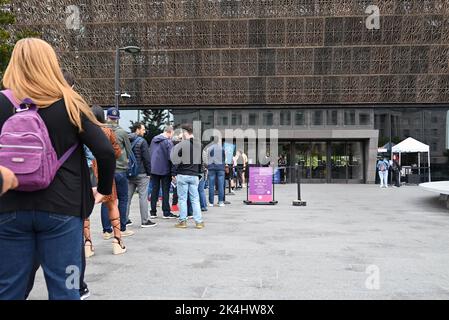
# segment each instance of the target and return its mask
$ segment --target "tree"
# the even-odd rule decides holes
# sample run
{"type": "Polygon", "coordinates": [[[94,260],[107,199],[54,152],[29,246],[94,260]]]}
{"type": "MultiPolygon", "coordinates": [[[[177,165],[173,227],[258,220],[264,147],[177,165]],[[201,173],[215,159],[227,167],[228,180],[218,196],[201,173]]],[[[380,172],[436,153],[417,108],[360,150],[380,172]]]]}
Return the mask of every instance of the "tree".
{"type": "MultiPolygon", "coordinates": [[[[141,122],[145,125],[146,130],[146,134],[145,139],[150,143],[153,138],[162,132],[165,125],[170,123],[170,113],[166,110],[153,110],[149,109],[142,112],[142,118],[141,122]]],[[[132,125],[136,122],[131,121],[132,125]]]]}
{"type": "Polygon", "coordinates": [[[15,18],[12,14],[8,5],[11,2],[8,0],[0,0],[0,78],[3,78],[3,73],[9,61],[10,55],[12,51],[11,38],[10,32],[8,32],[7,27],[11,26],[15,22],[15,18]]]}
{"type": "Polygon", "coordinates": [[[15,43],[21,39],[28,37],[40,37],[40,33],[26,29],[17,29],[13,28],[14,24],[16,20],[11,9],[10,0],[0,0],[0,79],[3,79],[3,74],[9,62],[10,57],[15,43]]]}

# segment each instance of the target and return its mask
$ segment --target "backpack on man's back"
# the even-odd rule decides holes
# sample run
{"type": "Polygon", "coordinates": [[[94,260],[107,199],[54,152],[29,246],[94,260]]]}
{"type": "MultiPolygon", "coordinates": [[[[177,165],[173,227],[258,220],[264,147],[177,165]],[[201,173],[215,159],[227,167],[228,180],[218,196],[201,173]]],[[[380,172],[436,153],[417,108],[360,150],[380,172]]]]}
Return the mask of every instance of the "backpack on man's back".
{"type": "Polygon", "coordinates": [[[128,167],[127,174],[128,178],[130,178],[138,176],[139,172],[139,165],[137,159],[135,155],[135,150],[134,150],[138,143],[144,140],[143,138],[139,137],[137,137],[133,142],[131,145],[131,151],[128,158],[128,167]]]}

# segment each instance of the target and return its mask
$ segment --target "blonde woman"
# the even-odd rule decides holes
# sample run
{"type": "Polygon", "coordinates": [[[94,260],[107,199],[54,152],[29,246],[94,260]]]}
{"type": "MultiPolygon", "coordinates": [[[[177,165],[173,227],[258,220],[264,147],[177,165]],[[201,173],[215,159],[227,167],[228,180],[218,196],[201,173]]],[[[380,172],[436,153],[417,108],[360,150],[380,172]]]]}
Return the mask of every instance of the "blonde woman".
{"type": "MultiPolygon", "coordinates": [[[[38,106],[38,113],[45,123],[54,149],[59,158],[74,145],[79,145],[59,169],[48,188],[32,192],[9,191],[0,198],[0,250],[1,254],[0,273],[0,299],[19,300],[24,298],[28,281],[33,268],[35,257],[40,261],[47,284],[49,299],[80,300],[80,295],[76,285],[72,287],[66,285],[68,273],[74,275],[79,274],[81,267],[81,252],[83,221],[91,212],[95,202],[99,203],[104,196],[111,193],[114,174],[115,160],[113,149],[87,104],[69,85],[64,78],[54,49],[46,42],[39,39],[28,38],[19,41],[14,48],[12,56],[3,78],[3,86],[11,90],[14,102],[19,103],[26,98],[30,99],[38,106]],[[91,187],[89,173],[83,149],[83,143],[91,150],[97,160],[99,176],[97,192],[94,196],[91,187]]],[[[14,112],[13,104],[4,94],[0,94],[0,130],[5,122],[14,112]]],[[[22,131],[28,130],[25,123],[22,131]]]]}

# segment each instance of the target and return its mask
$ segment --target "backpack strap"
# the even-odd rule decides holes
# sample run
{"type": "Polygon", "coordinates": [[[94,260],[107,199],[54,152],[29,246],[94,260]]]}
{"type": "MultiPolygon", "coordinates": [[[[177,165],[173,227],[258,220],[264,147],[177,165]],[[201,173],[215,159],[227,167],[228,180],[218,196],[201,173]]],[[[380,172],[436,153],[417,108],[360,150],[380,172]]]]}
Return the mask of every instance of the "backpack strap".
{"type": "Polygon", "coordinates": [[[12,91],[9,89],[7,89],[0,92],[5,96],[13,105],[15,109],[21,108],[20,107],[20,106],[16,101],[14,98],[12,91]]]}
{"type": "Polygon", "coordinates": [[[16,112],[18,112],[30,110],[37,111],[38,109],[37,107],[32,100],[28,98],[24,99],[22,103],[20,104],[17,103],[11,90],[9,89],[1,91],[8,99],[13,105],[16,112]]]}
{"type": "Polygon", "coordinates": [[[143,138],[139,137],[137,137],[131,145],[131,148],[134,153],[134,150],[133,150],[137,144],[141,141],[143,141],[143,138]]]}
{"type": "Polygon", "coordinates": [[[60,168],[64,163],[73,153],[77,148],[79,146],[79,142],[76,143],[64,153],[64,154],[58,161],[57,167],[56,171],[60,169],[60,168]]]}

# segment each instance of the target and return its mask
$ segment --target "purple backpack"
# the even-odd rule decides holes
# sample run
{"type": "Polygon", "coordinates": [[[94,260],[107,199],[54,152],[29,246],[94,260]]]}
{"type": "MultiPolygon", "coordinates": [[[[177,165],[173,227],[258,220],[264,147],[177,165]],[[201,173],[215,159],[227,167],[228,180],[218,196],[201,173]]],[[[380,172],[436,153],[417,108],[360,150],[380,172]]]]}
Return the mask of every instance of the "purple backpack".
{"type": "Polygon", "coordinates": [[[0,165],[10,169],[14,172],[19,182],[18,191],[25,191],[30,192],[45,189],[50,185],[59,169],[62,165],[78,147],[78,142],[74,145],[58,160],[57,155],[52,145],[47,128],[43,120],[38,113],[38,109],[31,99],[26,98],[20,106],[16,103],[10,90],[1,91],[11,102],[15,106],[16,113],[12,116],[4,123],[0,136],[0,165]]]}

